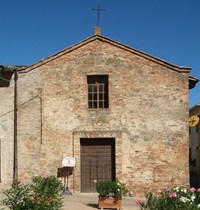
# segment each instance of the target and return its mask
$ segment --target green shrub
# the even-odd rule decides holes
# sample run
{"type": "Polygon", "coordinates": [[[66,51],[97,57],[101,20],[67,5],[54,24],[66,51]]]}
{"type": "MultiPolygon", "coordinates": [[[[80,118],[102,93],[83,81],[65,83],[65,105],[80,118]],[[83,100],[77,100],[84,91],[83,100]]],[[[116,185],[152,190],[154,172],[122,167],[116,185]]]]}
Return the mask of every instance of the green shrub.
{"type": "Polygon", "coordinates": [[[3,201],[3,205],[7,206],[9,209],[16,210],[25,210],[34,209],[33,200],[32,202],[31,187],[28,185],[22,184],[19,182],[18,182],[14,185],[12,185],[12,188],[4,191],[3,192],[6,196],[6,197],[3,201]]]}
{"type": "Polygon", "coordinates": [[[175,187],[177,188],[169,189],[162,191],[160,195],[153,195],[152,193],[148,193],[146,196],[146,201],[141,201],[137,200],[136,202],[139,206],[141,210],[196,210],[200,209],[200,188],[198,189],[192,188],[188,189],[179,187],[175,187]]]}
{"type": "Polygon", "coordinates": [[[117,199],[121,199],[123,197],[128,195],[129,194],[129,190],[126,188],[125,184],[122,183],[118,181],[104,180],[96,183],[96,189],[100,196],[105,197],[112,197],[117,199]]]}
{"type": "Polygon", "coordinates": [[[9,209],[16,210],[57,210],[61,209],[62,205],[62,196],[61,192],[62,186],[61,182],[55,177],[53,176],[48,176],[44,177],[38,176],[36,176],[32,178],[32,184],[26,185],[19,182],[18,182],[9,189],[2,192],[6,195],[6,197],[3,201],[3,205],[7,206],[9,209]]]}
{"type": "Polygon", "coordinates": [[[32,178],[33,183],[31,186],[33,193],[33,195],[32,195],[35,207],[34,210],[49,210],[49,209],[53,210],[57,210],[61,208],[62,206],[62,196],[60,192],[61,192],[62,187],[61,183],[56,177],[52,176],[40,177],[42,176],[37,176],[32,178]]]}

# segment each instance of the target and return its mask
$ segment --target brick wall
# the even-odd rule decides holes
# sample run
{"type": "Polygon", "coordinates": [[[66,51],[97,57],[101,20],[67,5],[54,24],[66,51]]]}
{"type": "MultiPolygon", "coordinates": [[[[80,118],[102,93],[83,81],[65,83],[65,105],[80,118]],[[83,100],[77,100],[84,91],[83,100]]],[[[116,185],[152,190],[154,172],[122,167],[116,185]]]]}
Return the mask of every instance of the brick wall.
{"type": "MultiPolygon", "coordinates": [[[[19,108],[18,130],[19,152],[19,178],[28,181],[32,175],[51,174],[56,175],[57,168],[61,166],[62,157],[75,155],[78,159],[79,151],[73,147],[74,134],[85,133],[82,137],[106,135],[118,139],[119,145],[116,150],[116,156],[118,160],[116,170],[117,177],[123,180],[131,189],[134,195],[142,196],[144,192],[150,190],[156,191],[163,188],[176,185],[181,186],[187,186],[189,181],[188,168],[188,73],[181,73],[172,69],[163,62],[158,63],[125,49],[115,46],[111,43],[95,40],[54,59],[27,73],[20,74],[18,82],[19,108]],[[87,110],[87,76],[92,74],[109,74],[109,109],[103,110],[87,110]]],[[[80,185],[76,183],[80,180],[80,166],[78,162],[74,172],[74,177],[70,177],[70,188],[76,191],[80,191],[80,185]]]]}

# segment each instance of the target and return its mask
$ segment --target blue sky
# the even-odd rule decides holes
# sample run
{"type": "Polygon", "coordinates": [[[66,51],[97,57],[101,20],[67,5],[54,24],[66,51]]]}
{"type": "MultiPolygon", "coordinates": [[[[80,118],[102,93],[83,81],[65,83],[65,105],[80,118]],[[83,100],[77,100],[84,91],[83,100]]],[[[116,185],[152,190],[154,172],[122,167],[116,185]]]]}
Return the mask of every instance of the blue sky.
{"type": "MultiPolygon", "coordinates": [[[[167,61],[176,65],[192,67],[191,75],[200,78],[200,0],[0,0],[0,64],[7,65],[27,65],[32,64],[65,48],[83,40],[93,35],[93,29],[97,22],[97,13],[91,9],[97,7],[98,1],[106,11],[100,13],[100,25],[102,29],[102,35],[106,36],[119,42],[167,61]]],[[[190,107],[200,102],[200,84],[198,84],[195,89],[190,90],[190,107]]]]}

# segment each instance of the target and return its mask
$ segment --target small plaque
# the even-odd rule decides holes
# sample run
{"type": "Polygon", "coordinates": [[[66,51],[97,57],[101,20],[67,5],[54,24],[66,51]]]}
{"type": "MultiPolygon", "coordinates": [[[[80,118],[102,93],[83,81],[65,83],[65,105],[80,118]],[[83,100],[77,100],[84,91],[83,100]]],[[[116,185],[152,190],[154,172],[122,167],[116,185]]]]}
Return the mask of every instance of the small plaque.
{"type": "Polygon", "coordinates": [[[75,167],[76,163],[76,162],[75,158],[71,157],[64,157],[62,160],[62,166],[65,167],[75,167]]]}

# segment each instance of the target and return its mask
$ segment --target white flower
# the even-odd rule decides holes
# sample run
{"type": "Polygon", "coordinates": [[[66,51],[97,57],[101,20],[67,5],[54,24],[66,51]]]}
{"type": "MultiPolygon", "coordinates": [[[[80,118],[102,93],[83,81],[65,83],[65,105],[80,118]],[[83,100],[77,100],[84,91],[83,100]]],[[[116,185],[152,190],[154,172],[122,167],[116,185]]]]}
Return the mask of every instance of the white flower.
{"type": "Polygon", "coordinates": [[[176,188],[172,189],[178,192],[180,188],[178,187],[174,187],[176,188]]]}
{"type": "Polygon", "coordinates": [[[180,200],[180,201],[184,203],[189,201],[189,199],[185,197],[181,197],[180,200]]]}
{"type": "Polygon", "coordinates": [[[195,199],[195,195],[192,195],[191,197],[191,201],[194,201],[195,199]]]}
{"type": "Polygon", "coordinates": [[[197,207],[200,208],[200,204],[198,204],[197,207]]]}
{"type": "Polygon", "coordinates": [[[182,188],[181,191],[182,192],[186,193],[187,191],[187,189],[186,188],[182,188]]]}

